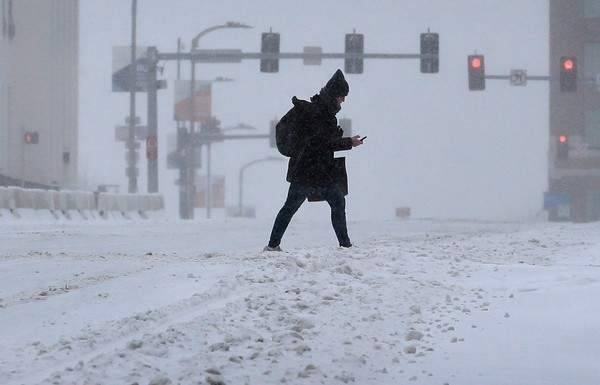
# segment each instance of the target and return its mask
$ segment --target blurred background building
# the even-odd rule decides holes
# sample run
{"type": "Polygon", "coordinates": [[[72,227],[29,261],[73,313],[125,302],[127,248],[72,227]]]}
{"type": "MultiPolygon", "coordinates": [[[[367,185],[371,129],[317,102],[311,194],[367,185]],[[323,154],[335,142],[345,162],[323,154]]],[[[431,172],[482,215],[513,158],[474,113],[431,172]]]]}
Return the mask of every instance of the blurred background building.
{"type": "Polygon", "coordinates": [[[600,72],[600,0],[565,1],[561,0],[550,0],[550,60],[551,74],[557,75],[562,72],[561,66],[570,66],[564,61],[573,58],[577,77],[576,88],[571,90],[565,90],[564,82],[553,82],[550,89],[550,147],[549,176],[550,200],[554,201],[550,210],[550,220],[571,220],[580,222],[600,220],[600,94],[596,77],[600,72]]]}
{"type": "Polygon", "coordinates": [[[0,184],[14,184],[31,186],[75,187],[77,183],[78,143],[78,124],[79,0],[1,0],[0,73],[0,179],[0,184]]]}

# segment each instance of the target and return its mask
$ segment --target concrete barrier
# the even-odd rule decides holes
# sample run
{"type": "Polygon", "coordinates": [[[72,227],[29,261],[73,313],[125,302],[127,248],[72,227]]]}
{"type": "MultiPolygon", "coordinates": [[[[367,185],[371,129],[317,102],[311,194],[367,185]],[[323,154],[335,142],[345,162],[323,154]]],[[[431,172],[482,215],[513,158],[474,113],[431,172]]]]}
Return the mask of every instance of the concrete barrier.
{"type": "Polygon", "coordinates": [[[159,211],[164,209],[164,196],[159,194],[153,194],[149,196],[149,205],[148,210],[151,211],[159,211]]]}
{"type": "Polygon", "coordinates": [[[43,209],[50,210],[53,206],[53,201],[51,204],[51,196],[48,190],[34,189],[30,189],[32,190],[28,190],[31,195],[33,204],[31,208],[37,210],[45,210],[43,209]]]}
{"type": "Polygon", "coordinates": [[[107,212],[112,211],[111,202],[111,195],[106,193],[100,193],[98,195],[97,210],[101,213],[105,213],[107,212]]]}
{"type": "Polygon", "coordinates": [[[66,198],[67,210],[77,210],[77,208],[76,197],[77,193],[73,191],[65,191],[66,198]]]}
{"type": "Polygon", "coordinates": [[[75,209],[81,211],[91,211],[96,209],[94,196],[93,192],[77,191],[73,192],[75,204],[75,209]]]}
{"type": "Polygon", "coordinates": [[[59,192],[55,190],[49,190],[47,191],[48,195],[49,205],[49,210],[54,211],[58,210],[59,200],[59,192]]]}
{"type": "Polygon", "coordinates": [[[140,210],[143,205],[144,196],[142,195],[137,196],[135,195],[126,195],[122,198],[126,201],[125,202],[127,208],[126,212],[136,212],[140,211],[140,210]]]}
{"type": "Polygon", "coordinates": [[[0,187],[0,209],[8,209],[8,193],[5,187],[0,187]]]}
{"type": "Polygon", "coordinates": [[[69,208],[68,207],[68,199],[67,194],[64,193],[66,192],[57,192],[57,193],[54,198],[55,204],[55,209],[63,212],[67,212],[69,208]]]}
{"type": "Polygon", "coordinates": [[[17,209],[30,210],[49,210],[56,219],[58,212],[62,212],[70,219],[69,211],[78,211],[87,220],[89,216],[85,212],[89,213],[95,211],[118,214],[123,213],[126,218],[130,217],[127,213],[138,213],[145,218],[145,213],[164,210],[164,197],[159,194],[127,194],[97,193],[85,191],[62,191],[35,189],[25,189],[18,187],[0,187],[0,209],[6,209],[13,210],[17,209]]]}

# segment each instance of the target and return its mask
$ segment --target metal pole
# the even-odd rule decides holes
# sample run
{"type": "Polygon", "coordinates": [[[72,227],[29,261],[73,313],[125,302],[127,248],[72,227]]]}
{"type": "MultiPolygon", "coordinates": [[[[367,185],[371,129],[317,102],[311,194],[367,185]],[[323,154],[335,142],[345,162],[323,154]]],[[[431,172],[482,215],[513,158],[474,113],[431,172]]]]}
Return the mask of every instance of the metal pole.
{"type": "MultiPolygon", "coordinates": [[[[178,150],[183,150],[184,158],[184,162],[179,165],[179,214],[181,219],[187,219],[187,191],[186,187],[187,183],[187,175],[186,171],[187,167],[187,159],[186,142],[181,143],[179,139],[187,133],[185,126],[181,121],[177,121],[178,140],[177,145],[178,150]]],[[[177,80],[181,80],[181,60],[178,56],[177,63],[177,80]]],[[[178,55],[181,54],[182,46],[181,38],[178,38],[177,45],[177,49],[178,55]]]]}
{"type": "Polygon", "coordinates": [[[207,181],[206,204],[206,209],[207,218],[210,219],[211,217],[212,195],[211,197],[212,192],[211,179],[211,142],[209,141],[207,145],[207,181]]]}
{"type": "Polygon", "coordinates": [[[132,0],[132,19],[131,42],[131,59],[129,79],[130,91],[130,110],[129,133],[127,143],[127,173],[129,181],[128,186],[128,193],[137,193],[136,155],[137,155],[135,147],[135,134],[136,98],[136,44],[137,0],[132,0]]]}
{"type": "Polygon", "coordinates": [[[147,149],[147,189],[148,193],[158,193],[158,148],[157,121],[157,73],[156,48],[150,47],[147,54],[149,67],[148,72],[147,107],[147,115],[148,135],[146,143],[147,149]]]}
{"type": "Polygon", "coordinates": [[[240,168],[239,177],[238,184],[239,182],[239,203],[238,216],[242,217],[243,203],[243,174],[245,169],[245,165],[244,167],[240,168]]]}
{"type": "Polygon", "coordinates": [[[25,154],[27,145],[24,140],[25,131],[24,126],[21,126],[21,142],[20,140],[22,150],[21,153],[22,154],[21,159],[21,177],[20,175],[21,183],[21,187],[25,189],[25,181],[26,177],[25,172],[25,162],[26,164],[25,154]]]}
{"type": "MultiPolygon", "coordinates": [[[[187,189],[186,199],[187,203],[186,203],[188,214],[187,219],[194,219],[194,192],[195,188],[194,181],[195,172],[194,163],[194,158],[195,146],[187,144],[187,153],[188,159],[187,166],[186,191],[187,189]]],[[[190,96],[190,135],[193,135],[195,131],[195,77],[195,62],[192,57],[191,64],[191,73],[190,96]]]]}

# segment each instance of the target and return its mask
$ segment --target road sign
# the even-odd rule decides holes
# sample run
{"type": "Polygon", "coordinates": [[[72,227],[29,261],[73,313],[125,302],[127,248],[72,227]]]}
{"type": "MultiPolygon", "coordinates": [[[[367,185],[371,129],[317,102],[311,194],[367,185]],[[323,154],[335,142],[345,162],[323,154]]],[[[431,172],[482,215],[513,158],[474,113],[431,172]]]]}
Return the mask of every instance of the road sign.
{"type": "Polygon", "coordinates": [[[154,135],[150,135],[146,140],[146,151],[147,159],[150,160],[155,160],[157,159],[158,151],[158,146],[157,137],[154,135]]]}
{"type": "MultiPolygon", "coordinates": [[[[115,141],[127,141],[129,137],[129,126],[115,126],[115,141]]],[[[135,140],[146,140],[148,133],[148,126],[135,126],[135,140]]]]}
{"type": "Polygon", "coordinates": [[[303,64],[306,65],[321,65],[322,63],[321,55],[322,53],[322,48],[319,46],[306,46],[303,50],[304,54],[306,55],[303,59],[303,64]]]}
{"type": "MultiPolygon", "coordinates": [[[[112,86],[112,92],[129,92],[130,90],[131,47],[127,46],[120,46],[116,47],[113,47],[113,63],[112,86]]],[[[147,53],[147,47],[137,47],[136,52],[135,73],[136,71],[135,88],[135,92],[146,92],[148,88],[147,85],[148,70],[149,70],[148,62],[146,57],[147,53]]]]}
{"type": "MultiPolygon", "coordinates": [[[[207,81],[196,81],[194,100],[194,113],[196,122],[205,122],[210,121],[212,109],[212,83],[207,81]]],[[[177,80],[175,84],[175,98],[174,119],[177,121],[190,121],[192,117],[191,106],[191,81],[187,80],[177,80]]]]}
{"type": "Polygon", "coordinates": [[[516,69],[512,69],[510,73],[510,84],[513,86],[526,86],[527,84],[527,71],[525,70],[516,69]]]}

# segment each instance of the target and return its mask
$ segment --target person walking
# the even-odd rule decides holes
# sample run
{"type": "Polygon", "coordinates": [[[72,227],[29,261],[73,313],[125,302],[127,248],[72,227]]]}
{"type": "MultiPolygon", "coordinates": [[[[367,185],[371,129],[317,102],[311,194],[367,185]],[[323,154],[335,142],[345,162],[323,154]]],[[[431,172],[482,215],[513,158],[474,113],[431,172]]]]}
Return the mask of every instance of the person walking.
{"type": "Polygon", "coordinates": [[[344,131],[338,126],[336,116],[349,92],[349,86],[341,70],[338,69],[319,93],[310,98],[310,102],[299,100],[294,97],[292,101],[297,112],[293,115],[294,139],[294,150],[289,160],[286,180],[290,185],[286,201],[276,217],[268,244],[263,251],[281,251],[280,242],[293,216],[307,198],[311,200],[326,200],[331,208],[331,221],[340,247],[353,247],[347,232],[345,205],[345,192],[340,185],[340,178],[345,179],[345,169],[340,170],[335,161],[334,152],[351,149],[364,144],[359,135],[352,137],[342,137],[344,131]]]}

